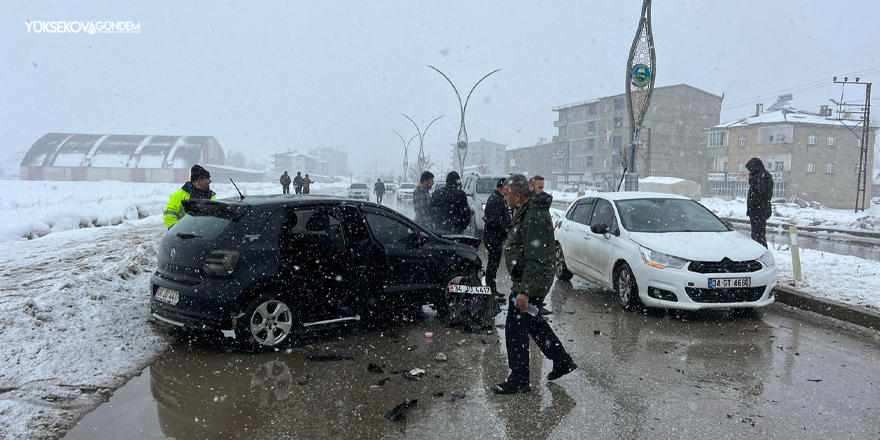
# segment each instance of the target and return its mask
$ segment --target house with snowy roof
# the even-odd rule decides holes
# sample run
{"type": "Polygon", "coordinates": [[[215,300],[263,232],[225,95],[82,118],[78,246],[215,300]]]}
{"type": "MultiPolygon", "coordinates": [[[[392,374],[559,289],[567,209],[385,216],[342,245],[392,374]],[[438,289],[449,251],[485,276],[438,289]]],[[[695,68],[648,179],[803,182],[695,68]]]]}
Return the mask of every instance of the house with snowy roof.
{"type": "MultiPolygon", "coordinates": [[[[788,200],[795,197],[809,201],[814,201],[831,208],[854,208],[860,172],[861,143],[857,134],[861,134],[860,120],[847,114],[834,115],[834,111],[824,104],[817,113],[796,109],[791,106],[792,94],[781,95],[776,103],[764,112],[763,104],[757,104],[754,115],[734,121],[723,123],[705,130],[709,164],[708,177],[713,196],[728,199],[748,196],[748,172],[744,166],[753,157],[760,158],[774,178],[774,200],[788,200]]],[[[869,147],[867,165],[866,201],[872,198],[871,172],[875,150],[869,147]]],[[[871,127],[868,138],[873,143],[876,127],[871,127]]]]}
{"type": "Polygon", "coordinates": [[[215,138],[211,136],[122,135],[94,134],[48,133],[36,141],[25,154],[20,166],[20,180],[57,180],[90,181],[111,180],[141,182],[188,182],[190,167],[198,163],[211,170],[210,165],[221,166],[225,165],[225,153],[215,138]]]}

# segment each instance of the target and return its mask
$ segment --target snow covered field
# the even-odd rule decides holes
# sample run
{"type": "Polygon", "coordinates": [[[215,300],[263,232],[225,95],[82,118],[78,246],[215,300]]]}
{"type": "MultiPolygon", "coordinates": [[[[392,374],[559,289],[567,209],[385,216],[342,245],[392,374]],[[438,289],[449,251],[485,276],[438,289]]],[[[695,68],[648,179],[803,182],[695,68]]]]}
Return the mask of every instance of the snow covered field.
{"type": "MultiPolygon", "coordinates": [[[[33,439],[56,438],[76,421],[168,348],[169,334],[149,323],[148,280],[156,265],[156,247],[165,229],[160,216],[169,193],[180,186],[176,184],[146,184],[115,182],[46,182],[0,181],[3,197],[0,213],[5,220],[0,230],[0,339],[0,432],[1,439],[33,439]],[[22,237],[29,231],[39,238],[29,240],[22,237]]],[[[819,296],[853,304],[880,308],[880,264],[858,258],[805,250],[801,256],[805,278],[803,288],[819,296]]],[[[791,278],[790,253],[785,250],[775,250],[781,280],[791,278]]],[[[278,193],[279,184],[242,184],[241,189],[249,195],[278,193]]],[[[231,185],[212,185],[221,198],[238,195],[231,185]]],[[[315,185],[316,190],[342,191],[348,184],[315,185]]]]}
{"type": "MultiPolygon", "coordinates": [[[[800,226],[818,226],[839,229],[863,230],[880,232],[880,205],[874,205],[869,203],[869,207],[863,212],[855,213],[853,209],[832,209],[826,208],[820,209],[804,208],[791,204],[773,204],[773,212],[770,222],[783,222],[800,226]]],[[[746,211],[746,200],[741,198],[730,201],[716,198],[707,198],[699,201],[705,206],[720,216],[747,220],[746,211]]]]}

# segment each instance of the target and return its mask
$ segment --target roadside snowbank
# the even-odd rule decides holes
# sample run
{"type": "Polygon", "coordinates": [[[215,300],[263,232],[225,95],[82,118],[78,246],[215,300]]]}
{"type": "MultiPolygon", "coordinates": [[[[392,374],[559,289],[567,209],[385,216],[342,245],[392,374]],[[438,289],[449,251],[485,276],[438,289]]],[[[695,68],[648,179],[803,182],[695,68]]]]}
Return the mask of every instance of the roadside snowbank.
{"type": "MultiPolygon", "coordinates": [[[[801,226],[813,226],[843,229],[875,231],[880,232],[880,205],[871,204],[864,212],[855,213],[854,210],[801,208],[793,204],[774,204],[773,209],[774,213],[769,221],[784,222],[801,226]]],[[[729,201],[717,198],[706,198],[699,201],[705,206],[719,216],[747,220],[745,199],[740,198],[729,201]]]]}
{"type": "MultiPolygon", "coordinates": [[[[162,214],[170,194],[180,188],[182,184],[121,182],[113,181],[88,182],[0,180],[0,216],[5,220],[0,227],[0,242],[37,238],[54,232],[119,224],[123,222],[162,214]]],[[[279,183],[238,183],[239,189],[246,195],[278,194],[282,191],[279,183]]],[[[212,188],[220,198],[238,197],[238,193],[231,183],[213,183],[212,188]]],[[[328,191],[341,190],[348,187],[347,180],[333,183],[313,183],[312,191],[328,191]]]]}

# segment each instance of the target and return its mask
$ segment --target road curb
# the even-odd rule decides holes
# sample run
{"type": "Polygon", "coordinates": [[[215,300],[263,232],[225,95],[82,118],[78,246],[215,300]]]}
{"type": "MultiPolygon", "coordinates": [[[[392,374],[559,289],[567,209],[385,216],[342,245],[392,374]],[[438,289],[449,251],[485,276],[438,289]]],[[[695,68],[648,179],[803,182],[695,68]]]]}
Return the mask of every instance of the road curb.
{"type": "MultiPolygon", "coordinates": [[[[838,234],[846,234],[854,237],[876,239],[880,239],[880,232],[865,231],[852,229],[843,229],[820,227],[797,225],[799,232],[838,234]]],[[[792,223],[782,222],[768,222],[766,227],[768,231],[775,231],[779,225],[787,229],[792,223]]],[[[750,221],[747,219],[728,217],[721,217],[724,221],[750,226],[750,221]]]]}
{"type": "Polygon", "coordinates": [[[776,288],[775,293],[777,302],[808,311],[841,320],[849,323],[876,330],[880,330],[880,313],[865,308],[816,297],[790,286],[779,283],[776,288]]]}

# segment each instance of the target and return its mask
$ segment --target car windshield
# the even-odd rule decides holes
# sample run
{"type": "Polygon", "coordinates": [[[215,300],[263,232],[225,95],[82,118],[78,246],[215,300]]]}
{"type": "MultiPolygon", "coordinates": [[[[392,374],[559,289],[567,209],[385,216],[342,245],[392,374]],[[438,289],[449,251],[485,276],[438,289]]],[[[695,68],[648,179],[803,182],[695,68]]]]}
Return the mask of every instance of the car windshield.
{"type": "Polygon", "coordinates": [[[726,232],[730,230],[727,225],[707,209],[694,200],[654,198],[647,199],[620,200],[616,202],[622,224],[625,229],[631,232],[665,233],[670,232],[726,232]]]}
{"type": "Polygon", "coordinates": [[[367,185],[363,183],[354,183],[356,184],[351,184],[350,189],[367,189],[367,185]]]}
{"type": "Polygon", "coordinates": [[[481,178],[477,180],[476,187],[476,192],[479,194],[490,194],[494,192],[497,183],[500,177],[495,178],[481,178]]]}
{"type": "Polygon", "coordinates": [[[405,183],[400,185],[400,189],[415,189],[416,185],[412,183],[405,183]]]}

